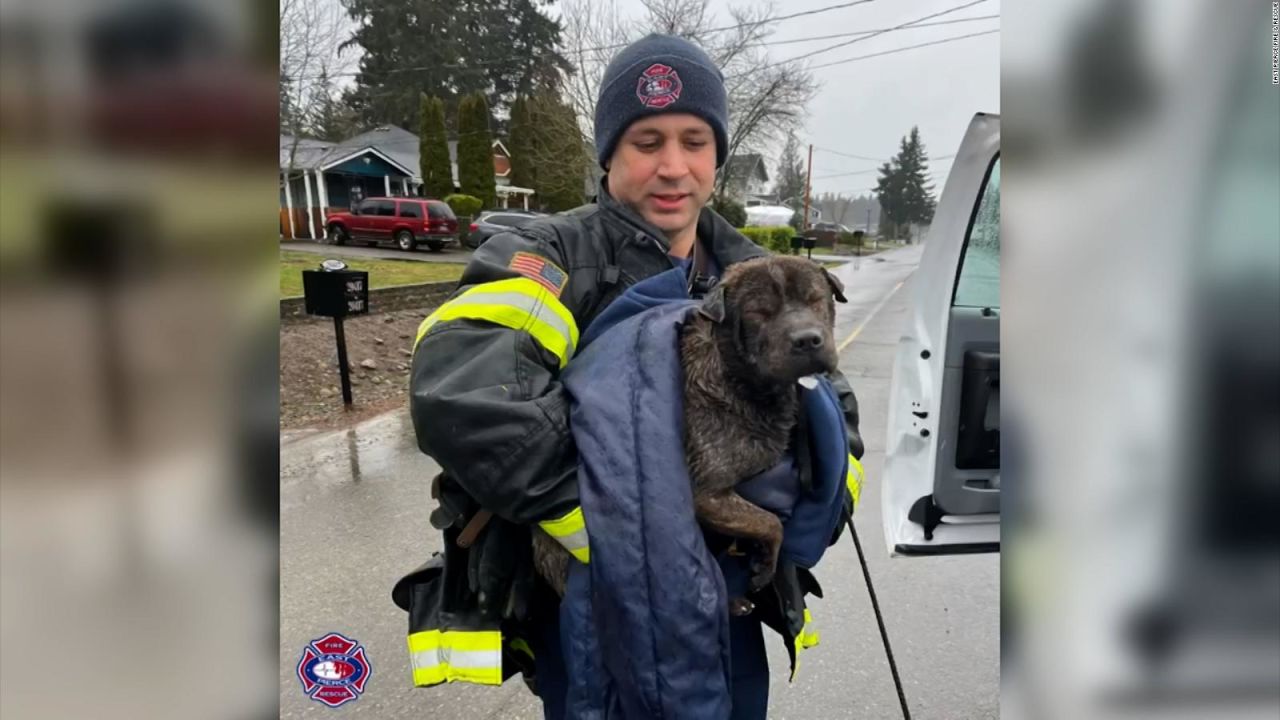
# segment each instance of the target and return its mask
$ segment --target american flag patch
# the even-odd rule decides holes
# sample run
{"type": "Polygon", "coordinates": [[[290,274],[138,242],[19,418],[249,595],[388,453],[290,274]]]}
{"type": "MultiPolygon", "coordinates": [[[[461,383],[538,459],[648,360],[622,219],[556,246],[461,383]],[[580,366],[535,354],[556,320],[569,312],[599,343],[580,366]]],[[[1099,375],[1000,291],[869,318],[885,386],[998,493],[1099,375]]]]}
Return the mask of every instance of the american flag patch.
{"type": "Polygon", "coordinates": [[[558,298],[567,281],[567,274],[555,264],[539,256],[525,252],[516,252],[508,266],[524,276],[538,283],[558,298]]]}

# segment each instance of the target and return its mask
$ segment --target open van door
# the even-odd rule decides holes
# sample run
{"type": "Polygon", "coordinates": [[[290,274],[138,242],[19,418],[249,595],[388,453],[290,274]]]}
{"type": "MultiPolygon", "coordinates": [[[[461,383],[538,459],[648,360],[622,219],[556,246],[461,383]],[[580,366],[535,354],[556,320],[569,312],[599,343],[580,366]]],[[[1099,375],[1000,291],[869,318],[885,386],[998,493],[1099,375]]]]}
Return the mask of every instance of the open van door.
{"type": "Polygon", "coordinates": [[[949,174],[925,242],[921,261],[912,281],[912,311],[898,344],[890,391],[886,456],[882,482],[883,520],[887,547],[893,555],[932,555],[999,551],[1000,485],[1000,127],[999,116],[979,113],[972,119],[949,174]]]}

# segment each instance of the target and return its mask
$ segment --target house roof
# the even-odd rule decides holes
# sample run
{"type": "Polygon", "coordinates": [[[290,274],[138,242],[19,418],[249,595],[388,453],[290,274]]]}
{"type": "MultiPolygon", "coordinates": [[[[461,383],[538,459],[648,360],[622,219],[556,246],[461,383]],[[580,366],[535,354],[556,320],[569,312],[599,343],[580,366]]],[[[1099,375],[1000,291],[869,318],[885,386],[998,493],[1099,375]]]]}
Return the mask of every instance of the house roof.
{"type": "Polygon", "coordinates": [[[346,154],[368,147],[375,148],[397,164],[412,170],[410,175],[418,176],[420,167],[419,150],[419,139],[417,135],[395,125],[382,125],[338,143],[337,147],[344,150],[346,154]]]}
{"type": "MultiPolygon", "coordinates": [[[[365,148],[373,148],[396,164],[412,170],[411,174],[416,178],[419,174],[420,162],[419,150],[420,140],[418,135],[395,125],[388,124],[379,126],[335,144],[321,141],[304,141],[302,142],[321,143],[330,147],[326,154],[322,154],[313,166],[295,162],[295,166],[309,168],[332,164],[332,160],[340,156],[346,156],[365,148]]],[[[447,143],[454,183],[458,183],[457,170],[457,140],[451,140],[447,143]]],[[[495,140],[494,144],[509,158],[510,153],[500,140],[495,140]]],[[[282,139],[282,158],[284,158],[284,143],[282,139]]]]}
{"type": "Polygon", "coordinates": [[[726,163],[725,172],[728,177],[748,179],[754,176],[762,182],[768,182],[769,179],[765,162],[759,153],[746,153],[731,156],[726,163]]]}
{"type": "Polygon", "coordinates": [[[279,150],[279,164],[282,169],[289,166],[289,158],[291,151],[294,157],[293,162],[293,168],[310,170],[318,168],[335,145],[334,143],[306,138],[298,138],[296,148],[294,146],[295,140],[294,136],[281,134],[279,150]]]}

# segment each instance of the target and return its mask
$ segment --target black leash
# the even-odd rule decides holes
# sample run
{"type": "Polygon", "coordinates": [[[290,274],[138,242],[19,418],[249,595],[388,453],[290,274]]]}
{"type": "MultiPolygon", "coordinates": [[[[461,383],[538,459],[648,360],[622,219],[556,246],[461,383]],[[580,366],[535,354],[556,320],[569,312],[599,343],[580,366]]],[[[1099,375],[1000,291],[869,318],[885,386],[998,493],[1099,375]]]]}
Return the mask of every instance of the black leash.
{"type": "Polygon", "coordinates": [[[852,516],[847,516],[846,520],[856,547],[859,560],[866,584],[884,648],[904,719],[910,720],[910,713],[885,625],[866,561],[861,543],[852,520],[852,516]]]}

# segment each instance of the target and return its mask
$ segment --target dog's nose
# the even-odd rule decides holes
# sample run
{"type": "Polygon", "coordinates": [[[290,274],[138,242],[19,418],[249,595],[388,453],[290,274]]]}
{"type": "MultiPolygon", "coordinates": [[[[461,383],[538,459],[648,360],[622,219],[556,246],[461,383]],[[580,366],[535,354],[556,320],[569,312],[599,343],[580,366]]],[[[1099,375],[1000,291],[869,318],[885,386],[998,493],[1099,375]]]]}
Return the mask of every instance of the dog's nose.
{"type": "Polygon", "coordinates": [[[820,349],[823,345],[823,338],[821,333],[815,330],[810,329],[795,332],[791,334],[791,341],[793,350],[797,352],[811,352],[820,349]]]}

